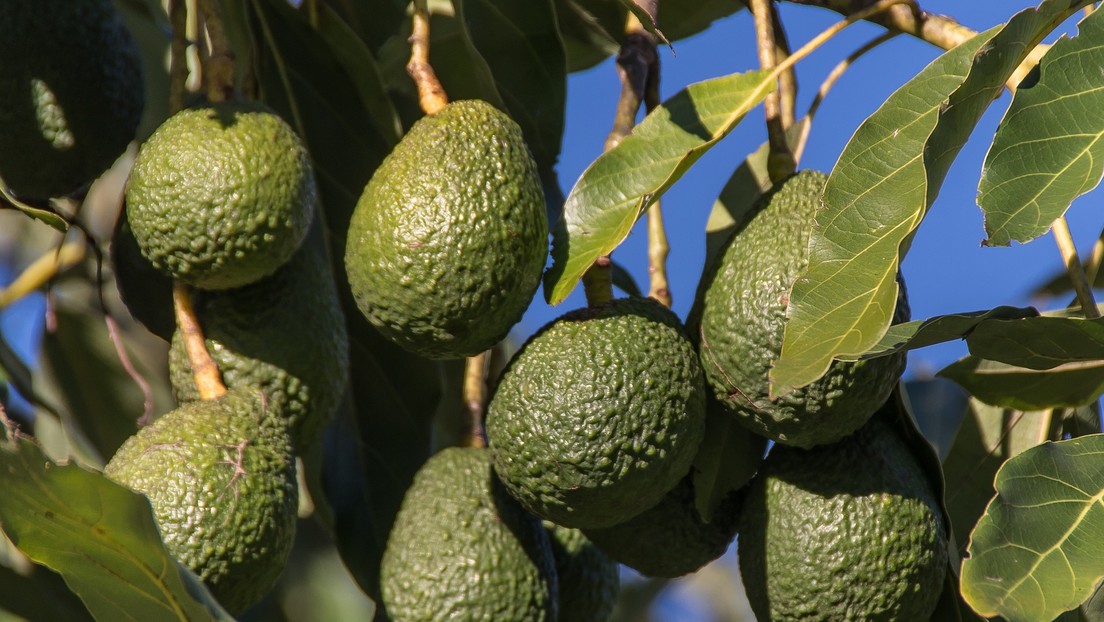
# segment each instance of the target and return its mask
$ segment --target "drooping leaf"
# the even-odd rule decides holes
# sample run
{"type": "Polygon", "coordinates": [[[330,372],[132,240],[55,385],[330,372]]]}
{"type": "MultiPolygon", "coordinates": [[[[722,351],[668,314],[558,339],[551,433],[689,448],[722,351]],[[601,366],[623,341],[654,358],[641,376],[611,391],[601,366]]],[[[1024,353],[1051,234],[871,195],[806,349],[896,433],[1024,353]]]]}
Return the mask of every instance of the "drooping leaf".
{"type": "Polygon", "coordinates": [[[980,400],[991,405],[1023,410],[1081,406],[1098,398],[1104,391],[1104,360],[1074,362],[1043,370],[1037,370],[1009,365],[969,355],[942,369],[938,375],[955,381],[980,400]]]}
{"type": "Polygon", "coordinates": [[[630,272],[617,262],[611,262],[611,272],[612,284],[617,287],[630,296],[635,296],[642,297],[644,295],[630,272]]]}
{"type": "Polygon", "coordinates": [[[587,168],[566,199],[563,215],[555,229],[553,243],[553,266],[545,275],[544,288],[549,303],[557,304],[565,298],[595,259],[610,252],[627,237],[637,219],[655,199],[659,198],[697,159],[735,127],[738,122],[776,86],[766,71],[753,71],[700,82],[684,89],[655,109],[618,146],[602,155],[587,168]]]}
{"type": "Polygon", "coordinates": [[[1104,66],[1104,15],[1090,15],[1079,24],[1079,33],[1076,37],[1059,39],[1041,60],[1038,82],[1017,89],[1010,108],[1001,123],[985,161],[979,188],[978,203],[985,214],[987,245],[1008,245],[1011,240],[1027,242],[1045,233],[1055,219],[1065,213],[1074,199],[1097,186],[1104,171],[1104,92],[1100,88],[1099,67],[1104,66]]]}
{"type": "Polygon", "coordinates": [[[1007,24],[978,35],[940,57],[892,95],[883,106],[862,124],[843,151],[823,191],[826,210],[820,212],[810,242],[809,269],[793,288],[780,359],[771,370],[772,396],[784,395],[819,378],[838,354],[860,355],[876,343],[890,325],[897,296],[896,274],[913,236],[938,193],[948,169],[981,116],[1031,50],[1082,3],[1072,0],[1045,0],[1036,8],[1019,12],[1007,24]]]}
{"type": "Polygon", "coordinates": [[[157,270],[143,256],[125,215],[121,214],[116,223],[110,248],[110,259],[120,296],[131,316],[140,322],[152,333],[166,342],[170,341],[175,328],[175,318],[173,307],[172,279],[157,270]]]}
{"type": "Polygon", "coordinates": [[[975,356],[1017,366],[1038,370],[1052,369],[1061,365],[1076,362],[1104,362],[1104,319],[1087,319],[1052,317],[1043,317],[1007,320],[980,323],[967,338],[970,351],[975,356]]]}
{"type": "Polygon", "coordinates": [[[176,563],[162,544],[147,498],[75,464],[53,464],[32,441],[17,438],[0,450],[0,499],[0,518],[6,534],[29,558],[58,572],[98,620],[189,620],[232,620],[198,580],[176,563]]]}
{"type": "MultiPolygon", "coordinates": [[[[5,616],[18,616],[18,620],[64,620],[68,622],[95,622],[89,611],[65,584],[61,577],[44,566],[32,565],[26,573],[17,571],[0,563],[0,619],[10,619],[5,616]]],[[[1,540],[4,534],[0,533],[1,540]]]]}
{"type": "Polygon", "coordinates": [[[1099,544],[1104,533],[1104,435],[1093,435],[1070,440],[1044,444],[1025,451],[1007,462],[997,474],[995,482],[997,493],[971,535],[968,560],[964,561],[961,586],[963,595],[974,609],[984,616],[1001,615],[1012,621],[1049,620],[1063,612],[1075,608],[1092,595],[1104,573],[1104,558],[1100,554],[1099,544]]]}
{"type": "Polygon", "coordinates": [[[860,360],[884,356],[900,351],[916,349],[957,339],[965,338],[989,320],[1000,319],[1018,319],[1038,316],[1038,311],[1031,307],[1023,308],[1000,306],[988,311],[980,311],[936,316],[925,320],[917,320],[890,326],[883,337],[867,352],[860,355],[841,355],[837,359],[848,361],[860,360]]]}
{"type": "Polygon", "coordinates": [[[696,509],[704,521],[711,522],[716,511],[728,495],[748,483],[755,474],[763,460],[768,440],[749,431],[738,423],[734,415],[725,411],[723,406],[710,398],[706,413],[706,434],[695,456],[691,470],[696,509]]]}

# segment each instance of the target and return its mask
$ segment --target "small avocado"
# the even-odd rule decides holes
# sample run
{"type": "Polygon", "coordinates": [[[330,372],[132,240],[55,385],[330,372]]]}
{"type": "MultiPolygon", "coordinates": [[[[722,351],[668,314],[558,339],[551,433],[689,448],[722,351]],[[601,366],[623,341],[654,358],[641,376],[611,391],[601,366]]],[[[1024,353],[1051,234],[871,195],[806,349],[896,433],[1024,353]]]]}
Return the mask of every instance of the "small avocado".
{"type": "Polygon", "coordinates": [[[557,524],[584,529],[608,527],[629,519],[652,506],[687,473],[704,432],[705,396],[699,361],[678,317],[653,299],[627,298],[570,312],[545,326],[516,353],[503,373],[488,406],[486,429],[497,472],[510,492],[530,511],[557,524]]]}
{"type": "Polygon", "coordinates": [[[804,449],[775,445],[751,486],[740,517],[738,547],[740,569],[751,606],[759,620],[816,622],[846,620],[929,620],[940,596],[948,563],[947,536],[940,505],[919,463],[894,429],[877,415],[856,433],[836,443],[804,449]]]}
{"type": "MultiPolygon", "coordinates": [[[[258,387],[265,393],[270,405],[285,415],[297,455],[307,453],[319,440],[345,390],[349,364],[346,326],[326,250],[325,236],[319,219],[312,228],[307,239],[293,257],[273,275],[241,288],[216,292],[195,292],[194,305],[206,338],[207,349],[216,363],[227,387],[258,387]]],[[[170,377],[175,397],[182,402],[199,400],[199,396],[180,334],[177,330],[173,335],[169,361],[170,377]]]]}
{"type": "MultiPolygon", "coordinates": [[[[701,318],[694,334],[710,391],[752,431],[784,444],[806,448],[839,440],[860,427],[886,401],[905,368],[905,352],[858,362],[834,362],[828,372],[818,381],[772,401],[769,397],[769,369],[780,354],[792,285],[808,265],[808,246],[827,175],[809,170],[799,172],[778,183],[757,201],[748,218],[733,234],[716,263],[707,270],[700,284],[691,318],[701,318]]],[[[908,307],[902,281],[894,322],[908,321],[908,307]]]]}
{"type": "Polygon", "coordinates": [[[138,47],[110,0],[5,0],[0,15],[0,111],[0,177],[16,196],[33,201],[70,194],[92,181],[113,164],[134,138],[144,106],[144,88],[138,47]]]}
{"type": "Polygon", "coordinates": [[[563,621],[582,622],[605,622],[613,611],[620,587],[619,568],[617,563],[611,559],[579,530],[563,527],[545,520],[544,525],[548,532],[559,580],[559,619],[563,621]]]}
{"type": "Polygon", "coordinates": [[[490,452],[484,449],[453,447],[435,454],[421,467],[405,495],[393,525],[380,566],[382,599],[389,617],[396,622],[447,620],[455,622],[556,622],[558,590],[555,564],[547,533],[538,519],[527,513],[505,492],[492,470],[490,452]]]}
{"type": "Polygon", "coordinates": [[[105,467],[105,476],[148,496],[168,551],[201,578],[221,604],[232,614],[240,613],[268,592],[281,574],[292,545],[296,527],[298,496],[295,463],[287,430],[258,390],[238,389],[215,400],[191,402],[169,412],[125,441],[105,467]]]}
{"type": "Polygon", "coordinates": [[[269,275],[289,259],[305,238],[318,202],[315,180],[307,151],[294,131],[279,116],[260,103],[223,102],[180,111],[165,121],[141,147],[126,186],[126,215],[143,256],[156,268],[174,279],[201,289],[217,290],[244,286],[269,275]]]}
{"type": "Polygon", "coordinates": [[[547,255],[547,226],[544,200],[535,164],[516,122],[491,105],[478,99],[450,102],[442,111],[417,121],[372,176],[357,204],[349,226],[345,258],[350,287],[360,310],[383,335],[409,351],[434,359],[462,358],[485,351],[503,338],[527,308],[538,285],[547,255]]]}

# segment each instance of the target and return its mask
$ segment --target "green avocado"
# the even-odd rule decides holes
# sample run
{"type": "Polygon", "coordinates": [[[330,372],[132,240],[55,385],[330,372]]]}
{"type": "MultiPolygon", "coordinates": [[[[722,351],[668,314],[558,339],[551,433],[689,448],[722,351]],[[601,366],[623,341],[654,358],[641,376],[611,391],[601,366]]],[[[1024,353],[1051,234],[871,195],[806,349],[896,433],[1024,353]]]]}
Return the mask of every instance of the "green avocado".
{"type": "MultiPolygon", "coordinates": [[[[207,349],[218,366],[227,387],[259,387],[271,404],[286,416],[297,455],[307,453],[319,440],[345,390],[348,373],[348,340],[345,323],[327,253],[321,222],[314,225],[307,239],[293,257],[273,275],[242,288],[216,292],[196,292],[194,305],[206,338],[207,349]]],[[[182,402],[199,400],[199,396],[180,334],[177,330],[173,336],[169,362],[170,376],[175,397],[182,402]]]]}
{"type": "MultiPolygon", "coordinates": [[[[769,397],[769,370],[781,351],[790,290],[808,264],[808,246],[826,176],[818,171],[801,171],[778,183],[757,201],[748,218],[734,233],[714,266],[707,271],[699,287],[692,318],[701,318],[695,336],[705,376],[714,395],[752,431],[786,445],[806,447],[837,441],[860,427],[887,399],[905,367],[906,357],[904,352],[859,362],[834,362],[828,372],[816,382],[772,401],[769,397]]],[[[908,321],[908,308],[901,281],[895,322],[908,321]]]]}
{"type": "Polygon", "coordinates": [[[108,477],[148,496],[168,551],[203,580],[228,612],[239,613],[261,598],[275,584],[288,558],[296,528],[298,497],[295,463],[287,431],[259,391],[235,390],[215,400],[191,402],[161,417],[124,442],[103,470],[108,477]]]}
{"type": "Polygon", "coordinates": [[[564,621],[581,622],[605,622],[613,611],[620,587],[619,570],[618,564],[606,555],[579,530],[563,527],[545,520],[544,525],[549,534],[552,551],[555,559],[559,585],[559,619],[564,621]]]}
{"type": "Polygon", "coordinates": [[[0,15],[0,177],[17,197],[36,200],[65,195],[80,189],[110,167],[135,136],[144,105],[144,88],[137,46],[110,0],[5,0],[0,15]]]}
{"type": "Polygon", "coordinates": [[[389,339],[416,354],[435,359],[459,358],[485,351],[503,338],[525,311],[538,285],[547,255],[547,226],[544,200],[535,164],[516,123],[488,103],[476,100],[450,102],[442,111],[417,121],[372,176],[357,204],[349,226],[345,258],[349,282],[357,304],[369,321],[389,339]]]}
{"type": "Polygon", "coordinates": [[[511,493],[529,510],[560,525],[584,529],[607,527],[625,521],[656,504],[688,471],[704,433],[705,395],[699,361],[679,319],[653,299],[627,298],[570,312],[545,326],[517,352],[504,371],[487,409],[486,432],[494,454],[496,470],[511,493]]]}
{"type": "Polygon", "coordinates": [[[126,211],[128,222],[144,257],[163,274],[198,288],[213,290],[241,287],[270,274],[287,261],[303,241],[317,207],[317,190],[308,154],[295,132],[276,114],[260,103],[224,102],[180,111],[165,121],[141,147],[126,186],[126,211]]]}
{"type": "Polygon", "coordinates": [[[447,620],[454,622],[556,622],[558,590],[555,564],[547,533],[538,519],[527,513],[503,489],[492,471],[490,451],[473,448],[448,448],[431,457],[416,474],[396,516],[380,566],[382,599],[389,617],[396,622],[447,620]]]}
{"type": "Polygon", "coordinates": [[[899,620],[929,621],[941,593],[947,565],[947,536],[939,503],[920,465],[895,430],[876,416],[856,433],[836,443],[805,449],[775,445],[751,486],[740,517],[738,555],[742,577],[752,607],[759,620],[814,622],[848,620],[894,621],[899,620]]]}

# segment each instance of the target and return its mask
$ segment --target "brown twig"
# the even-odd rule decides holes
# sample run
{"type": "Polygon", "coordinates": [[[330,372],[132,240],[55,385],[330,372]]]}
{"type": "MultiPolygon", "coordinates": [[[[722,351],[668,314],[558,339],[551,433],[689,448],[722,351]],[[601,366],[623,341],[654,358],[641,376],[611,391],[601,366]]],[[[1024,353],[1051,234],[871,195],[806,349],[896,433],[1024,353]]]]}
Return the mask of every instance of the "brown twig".
{"type": "MultiPolygon", "coordinates": [[[[888,10],[879,12],[864,18],[893,31],[911,35],[943,49],[948,50],[973,37],[977,32],[962,25],[950,17],[929,13],[921,9],[912,2],[907,6],[896,6],[888,10]]],[[[850,16],[864,11],[876,4],[875,0],[788,0],[796,4],[815,6],[832,10],[845,16],[850,16]]]]}
{"type": "MultiPolygon", "coordinates": [[[[793,155],[786,139],[786,128],[783,121],[781,107],[781,93],[776,89],[768,93],[764,101],[764,108],[770,149],[768,159],[768,173],[772,181],[777,182],[789,175],[795,170],[796,166],[793,155]]],[[[775,37],[775,28],[771,4],[773,0],[748,0],[748,5],[754,16],[758,55],[761,68],[768,71],[777,66],[775,37]]]]}
{"type": "Polygon", "coordinates": [[[486,399],[486,385],[487,351],[482,353],[466,358],[463,385],[463,397],[469,417],[470,432],[467,446],[481,448],[486,446],[484,431],[484,419],[486,399]]]}
{"type": "Polygon", "coordinates": [[[411,47],[411,55],[406,67],[408,73],[417,86],[420,106],[427,115],[436,114],[448,104],[448,98],[429,61],[430,41],[430,19],[426,0],[415,0],[412,21],[412,33],[409,39],[411,47]]]}
{"type": "Polygon", "coordinates": [[[173,298],[177,324],[192,371],[194,380],[200,397],[205,400],[216,399],[228,391],[223,383],[217,366],[207,350],[204,335],[195,314],[189,288],[180,282],[175,282],[173,286],[173,298]]]}
{"type": "Polygon", "coordinates": [[[205,27],[210,44],[210,52],[203,67],[204,77],[206,81],[208,101],[220,102],[232,99],[234,94],[234,53],[223,25],[222,8],[219,0],[198,0],[198,6],[203,18],[205,27]]]}

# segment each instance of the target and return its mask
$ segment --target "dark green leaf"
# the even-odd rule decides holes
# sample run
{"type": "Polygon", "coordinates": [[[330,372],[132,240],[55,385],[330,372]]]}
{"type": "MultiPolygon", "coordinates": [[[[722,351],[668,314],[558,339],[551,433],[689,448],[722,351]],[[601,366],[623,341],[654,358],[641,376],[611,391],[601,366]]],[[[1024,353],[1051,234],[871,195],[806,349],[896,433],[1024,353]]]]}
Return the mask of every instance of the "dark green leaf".
{"type": "Polygon", "coordinates": [[[44,208],[32,206],[22,202],[6,191],[5,186],[0,179],[0,209],[5,209],[12,208],[57,230],[64,233],[68,230],[68,224],[57,214],[50,210],[44,208]]]}
{"type": "Polygon", "coordinates": [[[1104,535],[1104,435],[1093,435],[1034,447],[1009,460],[998,472],[995,483],[997,494],[973,532],[962,574],[962,594],[973,608],[984,616],[1001,615],[1011,620],[1049,620],[1081,604],[1094,592],[1104,572],[1104,561],[1098,546],[1104,535]]]}
{"type": "Polygon", "coordinates": [[[1089,320],[1085,319],[1050,317],[1036,317],[1020,320],[1002,320],[982,323],[966,338],[970,351],[975,356],[1017,366],[1038,370],[1052,369],[1064,364],[1074,362],[1104,362],[1104,319],[1089,320]]]}
{"type": "Polygon", "coordinates": [[[6,534],[31,559],[59,573],[98,620],[232,620],[193,575],[182,569],[163,547],[147,498],[75,464],[57,465],[49,461],[35,443],[19,438],[0,450],[0,499],[0,518],[6,534]]]}
{"type": "Polygon", "coordinates": [[[564,43],[568,71],[574,72],[586,69],[617,53],[625,24],[624,11],[617,0],[556,0],[557,25],[564,43]]]}
{"type": "Polygon", "coordinates": [[[1064,214],[1074,199],[1095,187],[1104,172],[1104,93],[1100,88],[1099,67],[1104,66],[1104,14],[1089,16],[1080,23],[1078,37],[1059,39],[1041,60],[1038,83],[1017,90],[1010,108],[998,129],[984,165],[979,188],[978,202],[984,213],[989,245],[1008,245],[1012,240],[1027,242],[1045,233],[1055,219],[1064,214]]]}
{"type": "Polygon", "coordinates": [[[32,565],[27,572],[18,572],[0,563],[0,619],[4,619],[4,612],[28,620],[64,620],[68,622],[92,622],[94,619],[80,600],[65,584],[61,577],[44,566],[32,565]]]}
{"type": "Polygon", "coordinates": [[[735,127],[775,86],[776,81],[767,79],[769,72],[753,71],[709,80],[689,86],[655,109],[618,146],[602,155],[588,167],[567,198],[563,215],[554,232],[552,268],[545,274],[545,296],[553,305],[562,302],[595,259],[610,252],[625,239],[639,216],[676,181],[702,155],[735,127]]]}
{"type": "Polygon", "coordinates": [[[166,342],[170,341],[175,328],[175,319],[173,307],[172,280],[157,270],[143,257],[124,213],[117,219],[110,249],[111,260],[120,296],[131,316],[140,322],[152,333],[166,342]]]}
{"type": "Polygon", "coordinates": [[[1098,398],[1104,390],[1104,360],[1068,363],[1046,370],[1034,370],[983,359],[970,355],[941,370],[938,375],[955,381],[980,400],[991,405],[1027,410],[1061,407],[1076,407],[1090,402],[1098,398]]]}
{"type": "Polygon", "coordinates": [[[936,378],[928,380],[915,380],[905,383],[904,387],[910,409],[921,432],[937,451],[940,461],[945,462],[954,442],[969,401],[969,396],[954,383],[948,380],[936,378]]]}
{"type": "Polygon", "coordinates": [[[691,470],[695,495],[695,502],[699,515],[707,522],[711,522],[715,512],[728,495],[742,487],[752,479],[762,461],[767,445],[767,440],[749,431],[738,423],[734,415],[724,410],[723,406],[710,398],[706,414],[706,433],[695,457],[691,470]]]}
{"type": "Polygon", "coordinates": [[[622,5],[635,16],[642,26],[660,42],[670,45],[670,43],[664,34],[660,31],[654,18],[642,7],[633,0],[619,0],[622,5]]]}
{"type": "Polygon", "coordinates": [[[630,296],[645,296],[642,292],[629,271],[616,262],[612,262],[612,279],[613,285],[617,287],[630,296]]]}

